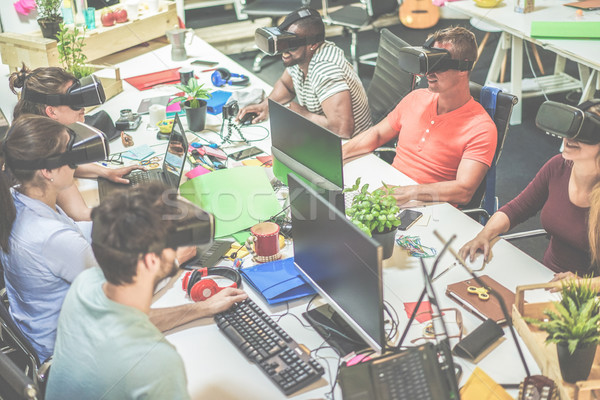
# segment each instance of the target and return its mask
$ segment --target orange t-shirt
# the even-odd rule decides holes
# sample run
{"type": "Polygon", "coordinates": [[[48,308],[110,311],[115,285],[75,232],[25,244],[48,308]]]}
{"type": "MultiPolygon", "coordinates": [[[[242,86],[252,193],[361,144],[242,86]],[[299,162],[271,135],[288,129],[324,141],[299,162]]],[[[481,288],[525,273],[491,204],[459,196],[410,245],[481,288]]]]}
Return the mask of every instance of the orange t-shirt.
{"type": "Polygon", "coordinates": [[[462,107],[441,115],[437,115],[437,103],[438,95],[425,88],[409,93],[387,117],[388,121],[395,131],[399,132],[395,158],[392,165],[400,171],[420,184],[424,184],[455,180],[458,167],[463,158],[478,161],[490,166],[495,153],[497,141],[497,132],[495,124],[481,105],[472,98],[462,107]]]}

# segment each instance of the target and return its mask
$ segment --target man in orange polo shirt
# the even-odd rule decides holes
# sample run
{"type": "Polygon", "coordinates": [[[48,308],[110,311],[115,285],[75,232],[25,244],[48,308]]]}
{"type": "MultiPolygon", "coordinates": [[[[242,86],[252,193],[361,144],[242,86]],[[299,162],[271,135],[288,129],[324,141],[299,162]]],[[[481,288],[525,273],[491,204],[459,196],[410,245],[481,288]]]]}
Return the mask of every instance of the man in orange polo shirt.
{"type": "MultiPolygon", "coordinates": [[[[497,142],[497,133],[495,125],[483,107],[471,97],[469,87],[469,70],[449,69],[427,73],[428,88],[416,90],[408,94],[388,116],[375,126],[358,135],[343,146],[343,155],[345,159],[368,153],[397,137],[396,155],[392,165],[420,185],[396,187],[394,194],[399,205],[411,200],[442,201],[460,205],[468,203],[483,179],[493,159],[497,142]]],[[[476,61],[477,46],[474,34],[461,26],[437,31],[433,36],[433,47],[447,49],[454,60],[476,61]]]]}

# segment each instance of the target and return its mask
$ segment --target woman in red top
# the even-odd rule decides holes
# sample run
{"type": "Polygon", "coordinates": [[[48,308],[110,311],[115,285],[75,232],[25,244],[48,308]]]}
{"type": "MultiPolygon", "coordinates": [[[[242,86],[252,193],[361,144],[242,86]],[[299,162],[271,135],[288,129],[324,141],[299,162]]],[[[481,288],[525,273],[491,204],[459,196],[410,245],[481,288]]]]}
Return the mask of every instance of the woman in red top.
{"type": "MultiPolygon", "coordinates": [[[[590,249],[588,241],[588,217],[590,206],[590,194],[595,185],[600,182],[600,144],[588,144],[565,138],[563,142],[564,148],[562,154],[555,156],[544,165],[532,181],[518,196],[495,213],[478,235],[461,248],[460,253],[463,257],[469,256],[472,262],[475,258],[478,251],[482,251],[487,261],[490,251],[491,243],[496,237],[541,211],[540,217],[542,225],[550,236],[550,243],[544,255],[543,264],[557,273],[570,271],[581,275],[591,273],[590,266],[590,249]]],[[[591,105],[587,110],[600,116],[600,104],[591,105]]],[[[600,131],[595,132],[600,138],[600,131]]]]}

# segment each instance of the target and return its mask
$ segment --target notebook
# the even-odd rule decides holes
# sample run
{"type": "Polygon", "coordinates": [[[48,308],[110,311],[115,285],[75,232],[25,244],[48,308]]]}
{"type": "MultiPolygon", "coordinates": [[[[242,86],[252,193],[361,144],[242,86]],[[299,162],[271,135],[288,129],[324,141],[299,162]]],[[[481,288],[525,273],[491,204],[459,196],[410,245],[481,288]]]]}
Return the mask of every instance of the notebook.
{"type": "MultiPolygon", "coordinates": [[[[468,279],[447,286],[446,294],[466,309],[482,319],[485,320],[489,318],[500,324],[506,323],[506,319],[502,311],[500,304],[496,298],[491,294],[487,300],[480,299],[478,295],[468,292],[468,286],[480,287],[474,279],[468,279]]],[[[507,308],[508,313],[510,314],[515,300],[515,294],[511,291],[497,282],[487,275],[479,277],[486,286],[492,289],[502,297],[507,308]]]]}
{"type": "Polygon", "coordinates": [[[538,38],[575,39],[587,40],[600,39],[600,21],[531,21],[531,37],[538,38]]]}
{"type": "Polygon", "coordinates": [[[578,1],[564,4],[564,6],[572,7],[581,9],[589,11],[600,9],[600,0],[585,0],[583,1],[578,1]]]}
{"type": "Polygon", "coordinates": [[[109,195],[112,191],[140,184],[152,182],[161,182],[167,187],[177,189],[179,186],[184,167],[187,151],[189,145],[185,133],[178,115],[176,115],[174,120],[173,129],[170,135],[168,144],[164,155],[162,168],[154,169],[146,171],[140,170],[133,171],[123,177],[131,181],[128,185],[116,183],[102,178],[98,178],[98,189],[100,202],[109,195]]]}

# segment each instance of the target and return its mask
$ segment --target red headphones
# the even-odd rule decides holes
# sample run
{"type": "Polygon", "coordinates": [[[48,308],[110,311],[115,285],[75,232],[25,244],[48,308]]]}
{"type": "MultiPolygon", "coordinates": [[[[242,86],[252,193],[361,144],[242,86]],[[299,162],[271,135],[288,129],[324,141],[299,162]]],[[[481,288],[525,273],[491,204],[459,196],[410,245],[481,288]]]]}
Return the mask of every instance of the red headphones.
{"type": "Polygon", "coordinates": [[[225,267],[213,267],[209,268],[200,268],[185,273],[182,282],[182,289],[187,292],[188,296],[194,301],[202,301],[206,300],[220,291],[227,287],[238,288],[241,286],[241,276],[239,272],[231,268],[225,267]],[[221,287],[212,279],[202,279],[203,277],[215,275],[224,277],[233,281],[234,283],[228,286],[221,287]]]}

